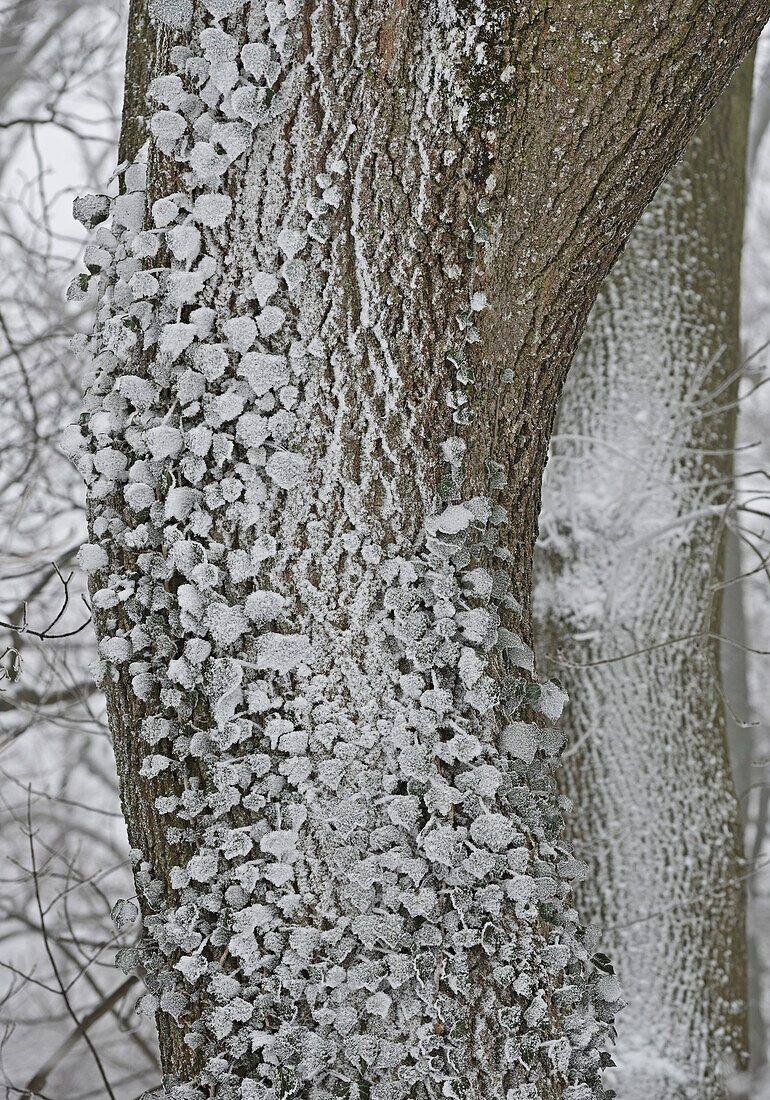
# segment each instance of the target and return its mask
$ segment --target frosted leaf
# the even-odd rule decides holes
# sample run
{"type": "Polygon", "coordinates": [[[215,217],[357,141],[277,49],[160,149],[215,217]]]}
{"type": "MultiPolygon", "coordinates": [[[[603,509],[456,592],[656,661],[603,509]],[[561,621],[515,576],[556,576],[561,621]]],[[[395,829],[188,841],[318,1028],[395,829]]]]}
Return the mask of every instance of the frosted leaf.
{"type": "Polygon", "coordinates": [[[493,579],[490,573],[486,570],[482,568],[477,568],[465,573],[463,579],[463,586],[467,587],[474,596],[481,600],[486,601],[490,598],[493,588],[493,579]]]}
{"type": "Polygon", "coordinates": [[[90,273],[94,274],[109,267],[111,260],[110,252],[107,249],[97,246],[93,241],[86,246],[83,258],[83,262],[90,273]]]}
{"type": "Polygon", "coordinates": [[[158,252],[160,245],[158,234],[152,231],[148,230],[136,234],[131,241],[131,254],[138,259],[149,259],[154,257],[158,252]]]}
{"type": "Polygon", "coordinates": [[[247,316],[233,317],[224,323],[223,330],[230,346],[235,352],[242,353],[248,352],[256,339],[257,331],[256,324],[252,318],[247,316]]]}
{"type": "Polygon", "coordinates": [[[420,845],[426,857],[431,861],[451,866],[457,863],[460,857],[459,848],[462,838],[459,832],[451,826],[441,826],[430,831],[421,838],[420,845]]]}
{"type": "Polygon", "coordinates": [[[214,588],[219,583],[219,568],[214,564],[207,561],[203,561],[192,569],[190,575],[195,584],[204,589],[214,588]]]}
{"type": "MultiPolygon", "coordinates": [[[[175,387],[177,395],[181,403],[185,405],[198,400],[202,397],[205,391],[205,380],[202,374],[188,368],[180,374],[175,383],[175,387]]],[[[196,430],[192,428],[191,433],[196,430]]]]}
{"type": "Polygon", "coordinates": [[[147,442],[153,459],[158,461],[168,457],[174,457],[181,452],[183,441],[180,429],[165,424],[150,429],[147,433],[147,442]]]}
{"type": "Polygon", "coordinates": [[[190,584],[184,584],[179,586],[177,593],[177,599],[180,610],[186,614],[198,619],[203,615],[203,602],[201,594],[195,586],[190,584]]]}
{"type": "Polygon", "coordinates": [[[182,487],[172,487],[168,492],[165,503],[165,514],[167,518],[183,520],[187,519],[200,500],[202,495],[199,490],[182,487]]]}
{"type": "Polygon", "coordinates": [[[167,301],[173,306],[180,306],[193,303],[202,290],[206,277],[206,273],[202,266],[196,271],[174,271],[169,274],[166,285],[167,301]]]}
{"type": "Polygon", "coordinates": [[[464,502],[464,506],[471,512],[476,522],[483,524],[488,523],[492,515],[494,504],[489,498],[478,496],[464,502]]]}
{"type": "MultiPolygon", "coordinates": [[[[196,335],[199,340],[204,340],[209,337],[216,315],[214,310],[209,307],[198,307],[190,312],[190,320],[195,329],[196,335]]],[[[208,280],[217,268],[212,257],[204,257],[201,261],[197,270],[201,277],[208,280]]]]}
{"type": "Polygon", "coordinates": [[[281,64],[274,56],[273,52],[269,47],[262,44],[248,44],[242,49],[241,57],[245,69],[253,75],[258,82],[263,80],[269,86],[275,84],[281,73],[281,64]]]}
{"type": "Polygon", "coordinates": [[[323,192],[323,201],[335,209],[339,207],[342,201],[343,195],[342,190],[338,184],[334,184],[326,188],[323,192]]]}
{"type": "Polygon", "coordinates": [[[236,427],[236,439],[244,446],[248,448],[256,448],[261,446],[269,436],[268,419],[256,413],[247,412],[243,414],[238,420],[236,427]]]}
{"type": "Polygon", "coordinates": [[[203,5],[215,18],[220,19],[226,16],[234,14],[239,11],[245,6],[246,0],[203,0],[203,5]]]}
{"type": "Polygon", "coordinates": [[[127,900],[118,900],[111,909],[110,916],[118,931],[121,931],[135,922],[139,915],[139,911],[138,907],[134,902],[127,900]]]}
{"type": "Polygon", "coordinates": [[[605,974],[600,977],[597,983],[597,993],[602,1000],[609,1002],[616,1002],[622,997],[622,988],[619,981],[615,975],[609,974],[605,974]]]}
{"type": "Polygon", "coordinates": [[[103,474],[112,481],[125,480],[128,459],[125,454],[115,448],[109,447],[99,448],[94,457],[94,466],[97,471],[103,474]]]}
{"type": "Polygon", "coordinates": [[[493,813],[476,818],[470,826],[470,836],[474,843],[482,847],[486,847],[493,851],[501,851],[510,845],[517,832],[515,825],[506,817],[501,814],[493,813]]]}
{"type": "Polygon", "coordinates": [[[500,751],[523,761],[529,765],[533,762],[539,743],[539,732],[536,726],[520,722],[513,722],[506,726],[500,733],[499,745],[500,751]]]}
{"type": "MultiPolygon", "coordinates": [[[[206,418],[208,423],[215,427],[219,427],[239,416],[243,410],[245,403],[245,397],[236,390],[229,388],[226,392],[216,397],[206,405],[206,418]]],[[[215,451],[220,444],[227,440],[227,454],[231,453],[232,443],[229,437],[218,435],[215,439],[215,451]]]]}
{"type": "MultiPolygon", "coordinates": [[[[210,107],[214,107],[218,101],[218,96],[212,94],[214,89],[225,96],[237,85],[239,78],[239,70],[236,62],[220,61],[211,64],[209,81],[202,95],[203,101],[210,107]]],[[[211,140],[214,145],[223,144],[230,160],[234,160],[238,153],[234,153],[228,148],[226,142],[220,142],[213,134],[219,124],[213,124],[211,140]]],[[[231,125],[225,122],[224,126],[231,125]]]]}
{"type": "Polygon", "coordinates": [[[93,605],[100,609],[107,609],[117,606],[118,602],[118,597],[116,592],[111,588],[103,588],[95,592],[92,598],[93,605]]]}
{"type": "Polygon", "coordinates": [[[175,150],[177,144],[186,130],[188,124],[182,115],[168,110],[161,110],[153,115],[150,121],[150,128],[158,147],[163,153],[172,154],[175,150]]]}
{"type": "Polygon", "coordinates": [[[263,535],[257,538],[251,548],[251,556],[255,566],[275,555],[276,551],[276,541],[273,536],[263,535]]]}
{"type": "Polygon", "coordinates": [[[227,156],[218,153],[210,142],[198,141],[194,145],[189,157],[189,163],[201,182],[218,185],[219,179],[227,169],[229,162],[227,156]]]}
{"type": "Polygon", "coordinates": [[[155,716],[143,719],[141,725],[141,734],[143,739],[150,744],[155,744],[164,739],[169,738],[172,734],[173,730],[171,722],[167,719],[155,716]]]}
{"type": "Polygon", "coordinates": [[[465,635],[470,641],[482,644],[487,640],[491,631],[495,625],[495,615],[483,608],[475,608],[469,611],[459,612],[456,616],[456,621],[463,629],[465,635]]]}
{"type": "Polygon", "coordinates": [[[465,763],[469,763],[482,753],[482,745],[478,738],[471,734],[455,734],[448,742],[441,746],[442,758],[449,760],[459,760],[465,763]]]}
{"type": "Polygon", "coordinates": [[[193,226],[186,225],[174,227],[167,235],[168,246],[175,258],[180,261],[186,263],[192,262],[199,254],[202,242],[200,232],[193,226]]]}
{"type": "Polygon", "coordinates": [[[78,426],[74,424],[69,424],[62,431],[59,442],[62,451],[69,459],[74,460],[86,450],[86,442],[84,437],[78,426]]]}
{"type": "Polygon", "coordinates": [[[215,1008],[211,1013],[210,1026],[216,1038],[221,1041],[232,1032],[236,1022],[247,1022],[253,1016],[254,1008],[249,1002],[242,998],[235,998],[226,1005],[215,1008]]]}
{"type": "Polygon", "coordinates": [[[473,294],[471,301],[471,310],[475,312],[479,312],[487,308],[489,303],[486,294],[483,292],[477,292],[473,294]]]}
{"type": "Polygon", "coordinates": [[[210,140],[214,146],[223,148],[228,158],[233,161],[252,145],[252,137],[251,128],[243,122],[216,123],[212,128],[210,140]]]}
{"type": "Polygon", "coordinates": [[[399,768],[407,776],[421,780],[426,780],[435,768],[432,759],[432,754],[428,746],[418,745],[413,745],[402,750],[399,754],[399,768]]]}
{"type": "MultiPolygon", "coordinates": [[[[148,96],[159,102],[172,111],[176,111],[185,99],[186,94],[181,78],[175,74],[157,76],[150,84],[148,90],[148,96]]],[[[167,202],[167,199],[157,201],[167,202]]]]}
{"type": "Polygon", "coordinates": [[[475,650],[468,647],[464,647],[461,652],[459,667],[460,676],[464,684],[468,687],[472,687],[481,678],[484,673],[485,667],[485,662],[476,654],[475,650]]]}
{"type": "Polygon", "coordinates": [[[402,826],[408,830],[414,829],[420,820],[421,816],[420,800],[415,796],[407,795],[398,795],[390,798],[387,803],[387,814],[393,824],[402,826]]]}
{"type": "Polygon", "coordinates": [[[173,362],[190,346],[195,338],[195,330],[193,325],[180,322],[163,325],[161,331],[158,346],[160,352],[170,357],[173,362]]]}
{"type": "Polygon", "coordinates": [[[285,490],[291,490],[306,479],[308,468],[308,460],[299,453],[279,450],[272,455],[266,464],[265,470],[269,477],[281,488],[285,490]]]}
{"type": "Polygon", "coordinates": [[[506,651],[506,655],[513,664],[530,672],[534,673],[534,654],[532,650],[516,633],[501,627],[498,631],[498,645],[506,651]]]}
{"type": "Polygon", "coordinates": [[[153,1018],[158,1010],[159,1006],[159,999],[153,994],[148,993],[139,999],[136,1006],[136,1012],[141,1015],[149,1018],[153,1018]]]}
{"type": "Polygon", "coordinates": [[[270,298],[278,291],[278,281],[274,274],[263,272],[258,272],[252,279],[252,286],[259,303],[261,310],[265,307],[270,298]]]}
{"type": "Polygon", "coordinates": [[[265,590],[259,590],[250,594],[246,600],[245,611],[248,618],[259,628],[272,621],[279,616],[286,602],[285,598],[277,592],[265,590]]]}
{"type": "Polygon", "coordinates": [[[206,59],[213,63],[233,61],[238,55],[238,45],[236,39],[217,27],[210,27],[204,29],[200,34],[199,39],[206,59]]]}
{"type": "Polygon", "coordinates": [[[214,852],[195,854],[187,863],[186,867],[192,880],[200,882],[209,882],[216,878],[218,871],[218,856],[214,852]]]}
{"type": "Polygon", "coordinates": [[[208,962],[204,956],[198,955],[184,955],[174,964],[174,969],[178,970],[188,982],[192,984],[198,981],[208,970],[208,962]]]}
{"type": "Polygon", "coordinates": [[[193,9],[192,0],[150,0],[149,10],[151,19],[178,30],[186,30],[191,23],[193,9]]]}
{"type": "Polygon", "coordinates": [[[89,230],[107,219],[109,215],[111,202],[110,198],[105,195],[86,194],[76,197],[73,201],[72,213],[74,218],[89,230]]]}
{"type": "Polygon", "coordinates": [[[239,376],[245,378],[256,395],[262,398],[268,391],[279,389],[289,381],[290,375],[287,361],[285,357],[258,352],[249,352],[242,357],[238,369],[239,376]]]}
{"type": "Polygon", "coordinates": [[[392,1003],[392,998],[383,992],[379,992],[367,998],[366,1005],[367,1012],[384,1019],[388,1014],[392,1003]]]}
{"type": "Polygon", "coordinates": [[[408,698],[415,699],[419,698],[425,688],[425,682],[419,675],[412,673],[400,676],[399,681],[401,689],[408,698]]]}
{"type": "Polygon", "coordinates": [[[473,515],[464,505],[449,505],[443,512],[435,516],[428,517],[425,522],[425,528],[429,535],[435,535],[440,532],[447,534],[456,534],[467,529],[474,519],[473,515]]]}
{"type": "Polygon", "coordinates": [[[251,86],[240,86],[232,93],[231,100],[232,109],[236,116],[255,126],[266,116],[267,112],[260,94],[257,89],[251,86]]]}
{"type": "Polygon", "coordinates": [[[451,692],[445,689],[430,689],[422,694],[420,698],[420,702],[422,706],[439,714],[443,715],[452,709],[453,703],[451,692]]]}
{"type": "Polygon", "coordinates": [[[144,213],[144,195],[140,191],[117,196],[113,204],[113,227],[123,227],[130,233],[138,233],[143,229],[144,213]]]}
{"type": "Polygon", "coordinates": [[[241,583],[254,575],[254,568],[250,556],[246,550],[235,550],[229,552],[227,556],[227,570],[233,583],[241,583]]]}
{"type": "Polygon", "coordinates": [[[102,547],[96,544],[86,543],[80,547],[77,556],[77,563],[80,569],[89,574],[94,573],[107,567],[108,561],[107,551],[102,547]]]}
{"type": "Polygon", "coordinates": [[[104,658],[111,663],[116,664],[124,663],[130,660],[132,656],[132,646],[129,639],[120,637],[109,637],[103,639],[99,644],[99,651],[104,658]]]}
{"type": "Polygon", "coordinates": [[[594,1093],[590,1086],[583,1084],[569,1085],[563,1093],[563,1100],[593,1100],[594,1093]]]}
{"type": "Polygon", "coordinates": [[[130,278],[129,283],[134,299],[149,298],[153,298],[158,294],[159,288],[159,283],[156,277],[148,272],[137,272],[130,278]]]}
{"type": "Polygon", "coordinates": [[[291,413],[286,410],[282,409],[268,419],[269,432],[275,443],[282,444],[286,442],[294,429],[296,422],[296,417],[291,413]]]}
{"type": "Polygon", "coordinates": [[[540,683],[541,695],[535,708],[545,715],[550,721],[554,722],[558,720],[569,698],[566,692],[562,687],[553,681],[545,681],[540,683]]]}
{"type": "Polygon", "coordinates": [[[256,320],[260,332],[263,337],[268,337],[278,332],[285,322],[285,314],[283,310],[275,306],[268,306],[261,311],[256,320]]]}
{"type": "Polygon", "coordinates": [[[209,382],[213,382],[223,375],[228,365],[228,358],[225,349],[220,345],[201,345],[195,347],[192,352],[192,358],[195,366],[209,382]]]}
{"type": "Polygon", "coordinates": [[[201,194],[195,201],[193,209],[193,217],[200,223],[209,228],[217,228],[223,225],[232,212],[232,200],[229,195],[219,194],[201,194]]]}
{"type": "Polygon", "coordinates": [[[257,639],[256,648],[257,657],[256,664],[259,669],[271,669],[284,674],[293,670],[302,664],[310,663],[312,654],[309,637],[304,634],[289,634],[267,633],[257,639]]]}
{"type": "Polygon", "coordinates": [[[281,752],[298,755],[307,752],[309,737],[307,731],[301,730],[293,730],[281,736],[278,741],[277,747],[281,752]]]}
{"type": "Polygon", "coordinates": [[[207,616],[208,628],[216,645],[223,647],[235,644],[247,630],[247,622],[241,608],[223,603],[217,602],[209,606],[207,616]]]}
{"type": "MultiPolygon", "coordinates": [[[[471,770],[461,777],[463,781],[462,786],[467,787],[484,797],[493,797],[503,781],[503,776],[499,769],[491,765],[482,765],[471,770]]],[[[457,779],[458,785],[460,784],[460,778],[457,779]]]]}
{"type": "Polygon", "coordinates": [[[139,773],[143,778],[154,778],[170,767],[173,762],[167,757],[160,754],[152,754],[144,757],[139,773]]]}
{"type": "Polygon", "coordinates": [[[280,860],[286,860],[290,862],[297,858],[298,854],[296,847],[297,835],[294,831],[276,830],[267,833],[261,838],[259,846],[262,851],[280,860]]]}
{"type": "Polygon", "coordinates": [[[293,408],[296,404],[300,394],[299,389],[295,386],[289,385],[281,388],[279,392],[279,399],[284,408],[288,409],[293,408]]]}
{"type": "Polygon", "coordinates": [[[200,638],[191,638],[186,641],[184,649],[185,658],[194,665],[200,665],[211,655],[211,646],[209,642],[200,638]]]}
{"type": "Polygon", "coordinates": [[[458,437],[450,437],[441,444],[441,451],[446,461],[452,465],[456,465],[461,462],[466,452],[466,444],[464,440],[458,437]]]}
{"type": "Polygon", "coordinates": [[[278,233],[277,242],[279,248],[290,261],[296,254],[302,250],[306,243],[306,239],[303,234],[295,230],[284,228],[278,233]]]}

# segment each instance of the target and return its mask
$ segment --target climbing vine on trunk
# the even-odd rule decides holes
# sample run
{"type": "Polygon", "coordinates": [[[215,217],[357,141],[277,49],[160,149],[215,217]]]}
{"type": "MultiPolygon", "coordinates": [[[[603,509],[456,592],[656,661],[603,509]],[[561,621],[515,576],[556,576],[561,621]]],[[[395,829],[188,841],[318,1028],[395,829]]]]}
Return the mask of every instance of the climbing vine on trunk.
{"type": "MultiPolygon", "coordinates": [[[[81,198],[75,213],[96,230],[85,261],[101,287],[85,415],[65,441],[88,482],[91,539],[80,559],[91,575],[101,664],[145,930],[142,947],[121,957],[127,969],[141,964],[149,987],[140,1009],[157,1016],[167,1093],[178,1100],[306,1096],[430,1096],[585,1100],[602,1096],[601,1070],[620,988],[569,901],[570,883],[584,872],[561,837],[563,800],[552,776],[564,739],[553,727],[565,699],[558,683],[536,683],[529,634],[529,584],[541,469],[556,398],[584,313],[620,243],[586,251],[595,215],[615,211],[619,237],[759,26],[760,3],[749,5],[728,49],[720,34],[735,12],[693,17],[693,40],[653,35],[639,46],[648,65],[682,50],[695,75],[713,58],[715,75],[676,116],[668,92],[655,119],[613,96],[637,120],[625,163],[641,174],[630,203],[614,192],[605,139],[595,141],[591,173],[577,158],[543,190],[543,166],[586,141],[575,104],[619,80],[608,43],[620,32],[587,10],[576,79],[527,86],[528,56],[550,72],[574,12],[521,13],[504,4],[373,5],[230,0],[156,0],[133,4],[128,71],[147,81],[147,108],[135,87],[127,100],[118,195],[81,198]],[[654,170],[641,140],[659,132],[664,114],[670,123],[654,170]]],[[[115,920],[132,919],[132,902],[122,902],[115,920]]]]}

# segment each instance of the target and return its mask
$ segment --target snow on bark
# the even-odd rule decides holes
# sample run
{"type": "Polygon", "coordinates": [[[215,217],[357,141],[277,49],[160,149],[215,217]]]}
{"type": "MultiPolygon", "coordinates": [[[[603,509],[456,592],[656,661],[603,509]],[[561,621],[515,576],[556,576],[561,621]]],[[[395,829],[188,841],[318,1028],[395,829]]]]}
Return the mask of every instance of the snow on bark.
{"type": "Polygon", "coordinates": [[[743,196],[743,157],[750,74],[744,70],[719,104],[632,234],[625,252],[600,292],[562,398],[545,488],[535,595],[539,653],[586,664],[635,652],[639,655],[586,669],[555,664],[573,699],[564,726],[573,745],[565,759],[562,787],[576,805],[567,830],[592,871],[578,890],[581,912],[603,926],[628,1004],[618,1021],[617,1073],[612,1082],[621,1100],[725,1100],[730,1072],[745,1063],[745,945],[740,823],[726,749],[724,708],[718,680],[718,653],[707,633],[719,629],[719,600],[712,583],[722,574],[723,521],[730,495],[739,344],[738,295],[743,196]],[[683,641],[645,651],[675,638],[683,641]]]}
{"type": "MultiPolygon", "coordinates": [[[[564,739],[553,727],[565,698],[558,685],[532,683],[532,653],[514,629],[521,608],[509,593],[509,551],[500,545],[502,465],[487,462],[489,496],[467,478],[461,429],[473,430],[467,395],[483,351],[475,318],[490,306],[480,284],[495,243],[491,168],[464,196],[433,194],[432,166],[461,156],[469,107],[457,69],[474,42],[450,5],[422,31],[399,165],[414,189],[403,189],[364,70],[350,70],[362,84],[341,97],[349,42],[331,40],[322,20],[301,20],[295,0],[251,5],[249,18],[222,23],[242,2],[157,0],[152,10],[168,32],[194,30],[168,53],[171,69],[150,85],[152,142],[124,171],[110,226],[97,226],[101,300],[82,430],[67,439],[89,486],[91,541],[82,562],[92,569],[102,665],[128,820],[146,933],[139,950],[122,954],[127,970],[142,962],[149,991],[139,1009],[158,1016],[168,1095],[178,1100],[425,1096],[586,1100],[601,1096],[602,1051],[619,997],[569,901],[570,883],[582,870],[561,837],[563,806],[552,776],[564,739]],[[437,210],[471,229],[445,232],[446,293],[434,298],[426,253],[437,210]],[[446,383],[446,403],[435,402],[435,374],[446,383]]],[[[78,208],[91,221],[100,201],[78,208]]]]}

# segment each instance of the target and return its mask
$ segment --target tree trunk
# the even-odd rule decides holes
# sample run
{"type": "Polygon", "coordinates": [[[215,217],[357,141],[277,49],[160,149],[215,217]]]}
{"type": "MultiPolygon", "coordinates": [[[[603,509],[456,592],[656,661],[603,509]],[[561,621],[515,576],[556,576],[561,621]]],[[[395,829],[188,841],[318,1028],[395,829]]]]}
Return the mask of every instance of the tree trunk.
{"type": "MultiPolygon", "coordinates": [[[[600,1053],[618,991],[578,928],[566,894],[577,868],[558,841],[562,813],[551,773],[560,742],[544,728],[560,711],[560,689],[531,684],[530,587],[542,468],[559,390],[596,289],[657,184],[770,15],[770,0],[652,3],[610,12],[583,4],[402,4],[153,0],[154,29],[134,3],[128,51],[131,79],[155,77],[145,193],[140,164],[127,169],[113,211],[113,235],[96,230],[102,293],[83,434],[70,437],[88,483],[92,543],[82,555],[91,571],[113,739],[147,933],[142,956],[152,991],[142,1009],[157,1012],[162,1058],[174,1095],[254,1098],[288,1093],[512,1097],[600,1096],[600,1053]]],[[[140,93],[132,88],[121,154],[138,156],[140,93]]],[[[91,199],[78,212],[93,223],[107,211],[91,199]]]]}
{"type": "Polygon", "coordinates": [[[576,806],[567,826],[578,854],[589,861],[591,872],[578,893],[582,913],[604,927],[628,1005],[619,1021],[617,1093],[622,1100],[717,1099],[726,1096],[726,1074],[745,1063],[746,1030],[745,915],[740,821],[727,753],[725,714],[719,672],[720,600],[717,583],[724,575],[724,523],[732,489],[732,461],[739,366],[739,278],[743,215],[745,145],[752,70],[746,63],[665,182],[629,239],[626,250],[599,292],[560,404],[545,492],[536,586],[539,647],[553,658],[572,700],[565,728],[570,736],[561,785],[576,806]]]}

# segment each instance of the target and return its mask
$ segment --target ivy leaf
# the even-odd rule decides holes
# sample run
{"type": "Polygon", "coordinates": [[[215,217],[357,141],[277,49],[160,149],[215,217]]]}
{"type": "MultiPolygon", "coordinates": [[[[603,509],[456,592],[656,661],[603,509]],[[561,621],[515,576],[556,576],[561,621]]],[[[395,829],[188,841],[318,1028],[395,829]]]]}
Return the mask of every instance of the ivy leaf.
{"type": "Polygon", "coordinates": [[[130,901],[121,899],[117,901],[111,910],[110,916],[117,930],[121,931],[135,922],[139,915],[139,910],[137,905],[130,901]]]}

